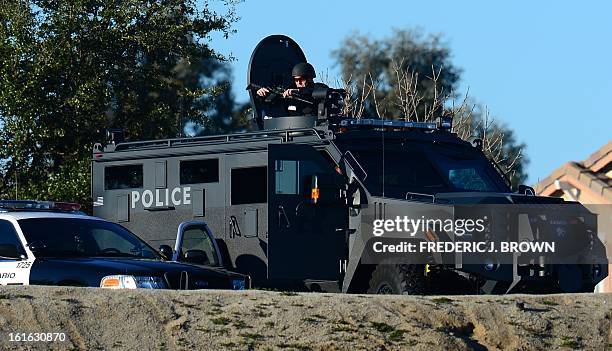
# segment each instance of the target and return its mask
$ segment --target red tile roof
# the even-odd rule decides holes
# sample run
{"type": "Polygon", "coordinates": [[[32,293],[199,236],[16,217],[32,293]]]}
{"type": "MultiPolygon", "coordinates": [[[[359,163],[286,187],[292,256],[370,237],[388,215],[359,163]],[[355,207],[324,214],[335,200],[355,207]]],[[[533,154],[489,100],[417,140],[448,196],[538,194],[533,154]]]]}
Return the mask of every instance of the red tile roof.
{"type": "Polygon", "coordinates": [[[607,199],[612,200],[612,178],[605,174],[612,170],[612,141],[611,141],[592,154],[588,158],[581,162],[568,162],[563,165],[551,173],[551,175],[537,183],[534,188],[538,194],[546,191],[545,195],[552,195],[551,186],[554,190],[554,182],[564,176],[570,177],[582,186],[607,199]]]}

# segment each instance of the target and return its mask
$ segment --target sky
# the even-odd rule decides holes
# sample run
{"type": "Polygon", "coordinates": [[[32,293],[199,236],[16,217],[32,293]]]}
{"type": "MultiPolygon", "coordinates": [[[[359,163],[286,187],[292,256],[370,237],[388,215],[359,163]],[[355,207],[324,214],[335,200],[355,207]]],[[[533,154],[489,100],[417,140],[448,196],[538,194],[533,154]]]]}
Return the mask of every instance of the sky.
{"type": "Polygon", "coordinates": [[[307,1],[247,0],[237,6],[237,13],[241,18],[233,27],[238,31],[227,39],[213,37],[212,46],[223,54],[233,56],[234,91],[237,101],[247,101],[246,82],[247,66],[253,49],[262,38],[274,34],[286,34],[298,43],[318,72],[328,72],[330,77],[341,77],[331,54],[344,38],[357,31],[375,38],[389,37],[393,28],[419,28],[426,34],[441,33],[452,54],[452,63],[463,70],[459,94],[469,91],[469,96],[486,105],[492,117],[513,129],[519,142],[524,142],[529,160],[527,184],[532,185],[568,161],[581,161],[612,139],[612,112],[609,105],[612,100],[612,1],[571,2],[567,1],[453,1],[449,0],[427,1],[349,1],[341,0],[331,1],[311,0],[307,1]]]}

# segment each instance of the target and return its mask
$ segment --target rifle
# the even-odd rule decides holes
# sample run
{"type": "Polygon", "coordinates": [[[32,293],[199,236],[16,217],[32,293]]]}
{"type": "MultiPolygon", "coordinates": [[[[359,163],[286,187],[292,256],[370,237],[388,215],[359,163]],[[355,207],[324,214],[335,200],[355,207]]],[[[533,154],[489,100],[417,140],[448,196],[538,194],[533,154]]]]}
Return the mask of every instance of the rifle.
{"type": "MultiPolygon", "coordinates": [[[[295,100],[312,105],[314,105],[313,101],[306,100],[303,96],[312,96],[313,88],[294,88],[299,90],[299,96],[291,95],[286,98],[295,100]]],[[[264,102],[269,103],[277,98],[281,97],[286,89],[279,86],[274,87],[265,87],[271,92],[266,96],[264,102]]],[[[264,87],[253,83],[251,83],[247,86],[246,90],[252,90],[250,89],[258,90],[264,87]]]]}

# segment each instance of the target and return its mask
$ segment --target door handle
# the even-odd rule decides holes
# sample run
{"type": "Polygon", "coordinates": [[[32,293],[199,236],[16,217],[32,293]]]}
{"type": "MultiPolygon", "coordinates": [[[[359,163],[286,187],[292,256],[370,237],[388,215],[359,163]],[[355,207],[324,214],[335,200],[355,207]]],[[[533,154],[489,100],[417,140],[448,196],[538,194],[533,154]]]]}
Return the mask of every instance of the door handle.
{"type": "Polygon", "coordinates": [[[278,209],[278,227],[281,228],[281,220],[284,219],[286,223],[285,229],[286,228],[290,228],[290,222],[283,206],[279,204],[278,209]]]}
{"type": "Polygon", "coordinates": [[[238,225],[237,218],[234,216],[230,216],[230,238],[234,238],[237,236],[242,236],[238,225]]]}

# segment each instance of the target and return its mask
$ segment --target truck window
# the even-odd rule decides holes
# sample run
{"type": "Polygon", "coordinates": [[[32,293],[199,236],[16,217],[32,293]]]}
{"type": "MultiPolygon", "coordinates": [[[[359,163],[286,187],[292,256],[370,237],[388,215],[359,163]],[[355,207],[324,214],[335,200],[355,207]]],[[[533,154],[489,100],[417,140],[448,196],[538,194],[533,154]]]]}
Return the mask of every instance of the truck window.
{"type": "Polygon", "coordinates": [[[206,261],[201,263],[205,265],[219,266],[219,260],[213,243],[205,230],[200,227],[185,229],[182,240],[182,256],[186,252],[192,250],[199,250],[204,252],[206,261]]]}
{"type": "Polygon", "coordinates": [[[505,192],[510,190],[499,175],[490,164],[483,154],[478,153],[472,148],[460,148],[452,147],[442,144],[437,144],[427,149],[434,163],[457,191],[505,192]]]}
{"type": "Polygon", "coordinates": [[[21,255],[26,253],[25,252],[22,245],[12,224],[8,221],[4,220],[0,220],[0,261],[4,258],[17,258],[21,255]]]}
{"type": "Polygon", "coordinates": [[[104,172],[105,190],[115,190],[122,189],[143,188],[143,167],[142,163],[137,165],[131,165],[111,166],[105,167],[104,172]]]}
{"type": "Polygon", "coordinates": [[[278,194],[290,195],[303,194],[310,197],[310,190],[311,180],[313,175],[322,172],[322,169],[315,162],[300,160],[275,160],[275,193],[278,194]]]}
{"type": "Polygon", "coordinates": [[[188,184],[207,183],[219,182],[219,159],[204,159],[202,160],[198,160],[180,161],[180,185],[188,184]]]}
{"type": "Polygon", "coordinates": [[[276,186],[275,193],[278,194],[298,194],[299,183],[298,178],[299,161],[291,160],[275,160],[275,182],[276,186]]]}
{"type": "Polygon", "coordinates": [[[397,149],[389,147],[384,151],[384,164],[383,161],[383,150],[373,148],[351,150],[357,159],[364,168],[368,175],[366,182],[372,194],[378,195],[382,194],[384,185],[385,196],[404,199],[407,192],[430,193],[435,193],[449,188],[444,181],[428,160],[422,153],[415,149],[409,151],[397,149]]]}
{"type": "Polygon", "coordinates": [[[490,187],[489,187],[478,173],[475,168],[461,168],[459,169],[451,169],[448,171],[449,176],[449,180],[456,188],[465,190],[484,191],[492,191],[490,187]]]}
{"type": "Polygon", "coordinates": [[[261,167],[239,168],[231,169],[231,205],[258,203],[263,203],[267,202],[267,166],[261,167]]]}

